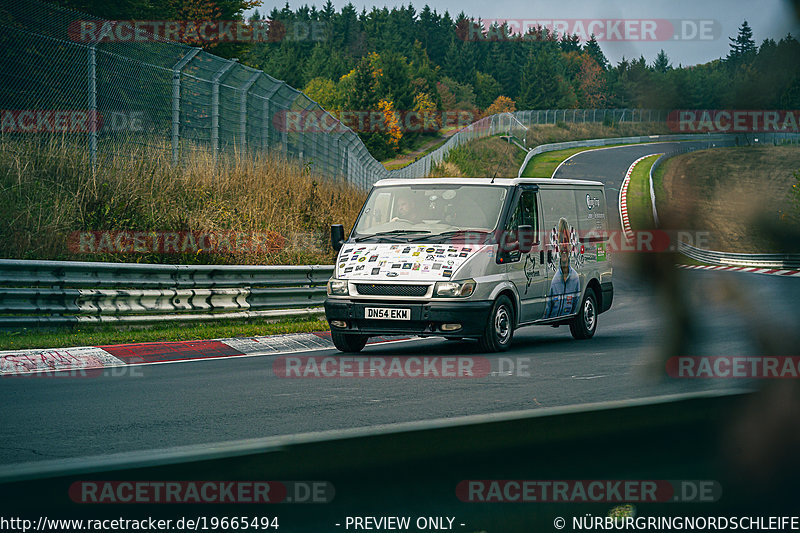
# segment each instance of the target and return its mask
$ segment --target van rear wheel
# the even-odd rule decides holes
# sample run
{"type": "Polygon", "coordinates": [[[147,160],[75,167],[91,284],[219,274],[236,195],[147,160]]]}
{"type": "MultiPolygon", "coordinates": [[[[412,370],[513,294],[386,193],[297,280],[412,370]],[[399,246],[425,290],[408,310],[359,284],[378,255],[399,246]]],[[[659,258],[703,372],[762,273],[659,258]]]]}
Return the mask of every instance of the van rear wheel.
{"type": "Polygon", "coordinates": [[[594,289],[587,289],[577,315],[573,319],[570,323],[570,332],[575,339],[584,340],[593,337],[597,327],[597,304],[594,289]]]}
{"type": "Polygon", "coordinates": [[[486,324],[483,335],[479,338],[479,345],[482,351],[493,352],[505,351],[510,347],[513,335],[514,325],[514,314],[513,305],[510,299],[506,295],[502,295],[495,300],[493,305],[486,324]]]}
{"type": "Polygon", "coordinates": [[[339,351],[349,353],[360,352],[365,346],[369,336],[359,334],[338,332],[339,331],[332,331],[331,335],[334,345],[339,351]]]}

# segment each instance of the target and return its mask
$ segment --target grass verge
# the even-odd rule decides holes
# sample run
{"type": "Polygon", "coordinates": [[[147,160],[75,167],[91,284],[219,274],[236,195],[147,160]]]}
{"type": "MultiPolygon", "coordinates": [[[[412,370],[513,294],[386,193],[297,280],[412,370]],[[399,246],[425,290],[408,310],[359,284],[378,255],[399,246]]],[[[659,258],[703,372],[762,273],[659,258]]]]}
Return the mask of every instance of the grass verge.
{"type": "Polygon", "coordinates": [[[394,170],[405,167],[438,148],[444,144],[450,138],[443,135],[443,130],[441,130],[434,135],[427,135],[421,136],[410,146],[402,150],[401,154],[396,154],[380,162],[388,170],[394,170]]]}
{"type": "Polygon", "coordinates": [[[180,341],[222,338],[263,336],[279,334],[324,331],[329,329],[325,319],[323,315],[317,317],[289,318],[277,320],[258,319],[217,321],[209,323],[195,323],[122,326],[118,324],[82,325],[69,329],[46,329],[36,328],[26,329],[16,332],[4,332],[0,337],[0,350],[10,350],[88,346],[134,343],[180,341]]]}
{"type": "Polygon", "coordinates": [[[627,200],[628,214],[632,229],[637,230],[653,229],[655,225],[652,213],[652,205],[650,196],[649,177],[650,168],[660,155],[652,155],[642,160],[635,166],[630,178],[627,193],[627,200]]]}
{"type": "Polygon", "coordinates": [[[658,202],[657,206],[662,229],[695,232],[703,237],[701,247],[722,251],[744,253],[795,253],[800,251],[800,202],[792,193],[798,186],[797,172],[800,167],[800,149],[797,145],[717,148],[686,153],[669,159],[656,171],[654,178],[658,202]]]}
{"type": "Polygon", "coordinates": [[[516,177],[519,168],[524,160],[525,152],[497,136],[470,141],[450,151],[442,164],[433,167],[430,176],[435,177],[516,177]]]}
{"type": "Polygon", "coordinates": [[[550,178],[560,164],[573,155],[586,151],[617,146],[623,146],[623,144],[614,144],[598,147],[585,147],[568,149],[542,153],[535,156],[529,161],[522,175],[523,177],[544,178],[550,178]]]}

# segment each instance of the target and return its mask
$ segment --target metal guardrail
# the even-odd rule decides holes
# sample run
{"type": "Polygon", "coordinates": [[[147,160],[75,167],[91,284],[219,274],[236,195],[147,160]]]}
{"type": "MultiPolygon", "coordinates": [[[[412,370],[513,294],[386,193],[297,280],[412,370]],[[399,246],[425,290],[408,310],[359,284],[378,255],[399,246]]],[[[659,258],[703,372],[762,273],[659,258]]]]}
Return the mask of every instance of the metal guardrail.
{"type": "Polygon", "coordinates": [[[276,316],[318,313],[325,296],[325,284],[334,271],[332,265],[286,266],[207,265],[158,265],[88,262],[0,260],[0,326],[60,325],[85,322],[130,322],[208,320],[265,316],[276,316]]]}
{"type": "MultiPolygon", "coordinates": [[[[599,147],[616,144],[632,144],[652,142],[688,141],[727,142],[735,142],[737,146],[764,144],[800,143],[800,134],[792,133],[763,133],[758,135],[750,134],[684,134],[656,135],[599,139],[543,144],[529,150],[518,172],[520,178],[528,164],[533,157],[542,153],[559,150],[583,147],[599,147]]],[[[678,150],[668,153],[661,159],[696,149],[692,148],[687,150],[678,150]]]]}
{"type": "MultiPolygon", "coordinates": [[[[732,433],[733,422],[756,400],[747,394],[709,392],[593,404],[404,423],[374,428],[358,428],[100,456],[8,465],[0,468],[0,493],[9,509],[35,522],[40,515],[90,519],[156,517],[165,519],[210,513],[207,502],[170,505],[149,501],[138,503],[83,503],[69,487],[80,481],[159,480],[183,481],[318,480],[335,488],[335,498],[326,504],[277,504],[267,507],[280,516],[280,525],[294,531],[331,531],[344,516],[394,516],[399,512],[405,516],[449,515],[468,525],[463,531],[527,531],[552,530],[554,517],[606,516],[621,500],[563,499],[546,498],[510,503],[488,503],[456,489],[469,480],[713,480],[722,490],[722,497],[701,499],[636,504],[656,511],[659,516],[706,516],[747,515],[766,503],[784,502],[787,511],[796,503],[786,496],[788,485],[768,484],[754,495],[750,481],[728,451],[744,445],[744,432],[732,433]],[[676,439],[674,435],[692,435],[691,439],[676,439]]],[[[234,503],[214,503],[212,511],[216,516],[237,516],[252,508],[234,503]]],[[[639,502],[637,493],[628,497],[639,502]]]]}
{"type": "Polygon", "coordinates": [[[694,260],[713,265],[722,266],[737,266],[758,268],[800,269],[800,254],[782,254],[772,253],[756,254],[736,253],[706,250],[678,241],[678,252],[694,260]]]}

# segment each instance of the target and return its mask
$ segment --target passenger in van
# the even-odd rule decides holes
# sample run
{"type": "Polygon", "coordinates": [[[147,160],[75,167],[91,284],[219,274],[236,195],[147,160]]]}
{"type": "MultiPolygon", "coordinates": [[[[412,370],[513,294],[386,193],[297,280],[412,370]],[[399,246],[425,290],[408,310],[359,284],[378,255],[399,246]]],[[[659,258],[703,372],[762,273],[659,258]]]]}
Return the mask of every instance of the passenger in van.
{"type": "Polygon", "coordinates": [[[549,318],[573,314],[577,307],[580,294],[580,281],[577,271],[570,265],[569,240],[569,230],[567,220],[561,217],[558,226],[558,238],[559,266],[551,282],[544,318],[549,318]]]}

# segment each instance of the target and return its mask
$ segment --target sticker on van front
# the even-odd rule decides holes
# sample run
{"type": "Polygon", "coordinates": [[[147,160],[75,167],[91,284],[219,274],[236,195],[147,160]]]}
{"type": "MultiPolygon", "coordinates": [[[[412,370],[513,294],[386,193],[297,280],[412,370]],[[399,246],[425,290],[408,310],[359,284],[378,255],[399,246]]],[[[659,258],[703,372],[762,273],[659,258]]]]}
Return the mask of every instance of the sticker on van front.
{"type": "Polygon", "coordinates": [[[361,248],[340,259],[337,275],[342,278],[378,276],[383,276],[394,270],[400,276],[404,275],[417,279],[433,280],[451,277],[456,270],[471,257],[482,250],[487,251],[491,249],[478,246],[459,246],[455,245],[439,246],[406,246],[384,243],[361,248]],[[369,268],[363,269],[364,263],[369,263],[369,268]]]}

